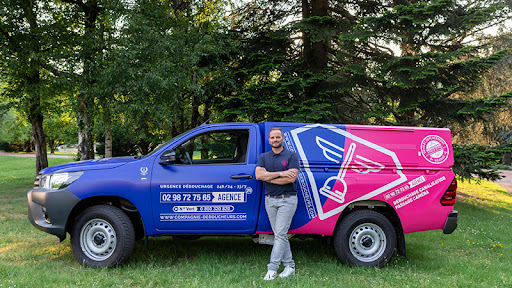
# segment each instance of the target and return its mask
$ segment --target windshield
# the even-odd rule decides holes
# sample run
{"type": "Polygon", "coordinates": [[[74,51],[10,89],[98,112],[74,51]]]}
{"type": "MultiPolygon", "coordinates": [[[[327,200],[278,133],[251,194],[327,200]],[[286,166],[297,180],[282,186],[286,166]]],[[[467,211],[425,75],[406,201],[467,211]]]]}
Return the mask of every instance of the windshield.
{"type": "Polygon", "coordinates": [[[155,153],[160,150],[160,149],[176,139],[186,133],[187,132],[184,132],[168,140],[161,143],[152,151],[148,154],[143,157],[147,157],[154,154],[155,153]]]}

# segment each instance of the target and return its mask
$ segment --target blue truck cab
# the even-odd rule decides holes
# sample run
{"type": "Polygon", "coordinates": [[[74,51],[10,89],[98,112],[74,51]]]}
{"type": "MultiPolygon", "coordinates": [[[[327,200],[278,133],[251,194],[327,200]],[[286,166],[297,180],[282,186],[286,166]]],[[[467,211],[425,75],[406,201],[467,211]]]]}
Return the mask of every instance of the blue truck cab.
{"type": "MultiPolygon", "coordinates": [[[[431,192],[436,186],[440,192],[433,192],[408,206],[412,207],[428,198],[435,199],[436,205],[429,211],[441,215],[422,226],[416,230],[443,229],[445,233],[451,233],[456,227],[457,212],[452,209],[455,202],[452,163],[447,166],[426,167],[437,174],[420,175],[417,168],[406,169],[399,161],[400,151],[389,157],[388,153],[367,143],[344,125],[332,125],[266,122],[258,124],[246,123],[225,123],[202,125],[172,139],[144,157],[123,157],[75,162],[46,168],[37,175],[34,188],[28,192],[28,218],[34,226],[63,240],[69,232],[73,252],[79,263],[92,267],[112,267],[126,262],[132,253],[136,240],[151,236],[208,235],[245,235],[264,240],[272,233],[264,205],[264,185],[255,179],[254,173],[259,155],[271,149],[267,139],[268,131],[275,126],[284,130],[285,148],[299,153],[301,170],[297,179],[299,190],[299,204],[289,233],[332,237],[339,258],[342,262],[364,266],[384,266],[392,257],[396,249],[400,255],[405,256],[404,233],[416,232],[400,220],[408,213],[398,195],[390,194],[396,188],[404,196],[409,190],[399,189],[412,181],[429,187],[431,192]],[[368,227],[359,245],[351,246],[347,244],[359,226],[366,223],[368,227]],[[365,183],[364,177],[373,173],[376,183],[365,183]],[[454,198],[452,204],[442,205],[442,199],[454,198]],[[357,143],[345,147],[348,140],[357,143]],[[407,170],[414,170],[410,177],[407,170]]],[[[403,131],[389,128],[388,133],[403,131]]],[[[432,129],[422,134],[433,135],[432,129]]],[[[423,215],[413,215],[415,219],[421,219],[423,215]]],[[[438,154],[429,154],[431,158],[438,154]]]]}

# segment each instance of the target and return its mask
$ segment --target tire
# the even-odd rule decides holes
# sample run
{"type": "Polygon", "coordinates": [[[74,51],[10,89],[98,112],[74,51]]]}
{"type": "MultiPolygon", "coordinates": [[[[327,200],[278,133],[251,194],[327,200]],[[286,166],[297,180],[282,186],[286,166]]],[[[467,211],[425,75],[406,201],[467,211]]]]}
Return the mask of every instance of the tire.
{"type": "Polygon", "coordinates": [[[369,266],[383,268],[392,258],[397,244],[397,239],[395,230],[392,224],[386,217],[379,213],[371,210],[360,210],[347,215],[340,223],[334,235],[334,247],[337,255],[340,261],[345,264],[369,267],[369,266]]]}
{"type": "Polygon", "coordinates": [[[97,268],[104,267],[114,267],[127,261],[133,251],[135,243],[135,232],[132,224],[128,216],[119,208],[107,205],[98,205],[86,209],[78,216],[73,224],[71,232],[71,247],[77,261],[84,266],[97,268]]]}

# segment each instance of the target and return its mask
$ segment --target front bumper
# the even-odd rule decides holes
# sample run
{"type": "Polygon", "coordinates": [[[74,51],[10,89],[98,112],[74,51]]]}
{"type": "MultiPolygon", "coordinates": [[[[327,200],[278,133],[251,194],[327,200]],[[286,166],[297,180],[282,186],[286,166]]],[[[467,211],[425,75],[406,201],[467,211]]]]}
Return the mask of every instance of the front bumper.
{"type": "Polygon", "coordinates": [[[55,190],[40,188],[31,190],[27,193],[28,207],[28,219],[37,229],[56,236],[62,240],[66,238],[66,226],[69,216],[74,206],[81,200],[67,189],[55,190]]]}
{"type": "Polygon", "coordinates": [[[443,229],[443,233],[446,234],[451,234],[457,227],[458,215],[458,211],[455,211],[455,210],[450,213],[449,214],[445,223],[445,225],[443,229]]]}

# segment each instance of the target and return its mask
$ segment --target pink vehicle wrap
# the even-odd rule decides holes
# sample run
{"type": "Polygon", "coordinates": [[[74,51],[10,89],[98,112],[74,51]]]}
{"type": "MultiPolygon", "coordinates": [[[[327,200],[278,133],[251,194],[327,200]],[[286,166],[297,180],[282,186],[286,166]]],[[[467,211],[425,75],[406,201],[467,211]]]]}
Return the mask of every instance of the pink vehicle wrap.
{"type": "MultiPolygon", "coordinates": [[[[456,177],[451,168],[454,163],[450,130],[438,128],[394,127],[351,125],[306,124],[286,123],[262,123],[264,134],[274,127],[283,129],[286,149],[296,152],[300,157],[301,169],[297,179],[299,202],[289,233],[294,234],[303,234],[332,235],[343,212],[362,206],[368,207],[381,206],[394,211],[398,217],[402,231],[406,233],[445,228],[449,214],[453,212],[453,204],[445,206],[441,202],[453,196],[445,194],[456,177]]],[[[264,209],[261,209],[257,233],[267,233],[271,232],[264,209]]],[[[267,144],[265,150],[271,149],[267,144]]]]}

